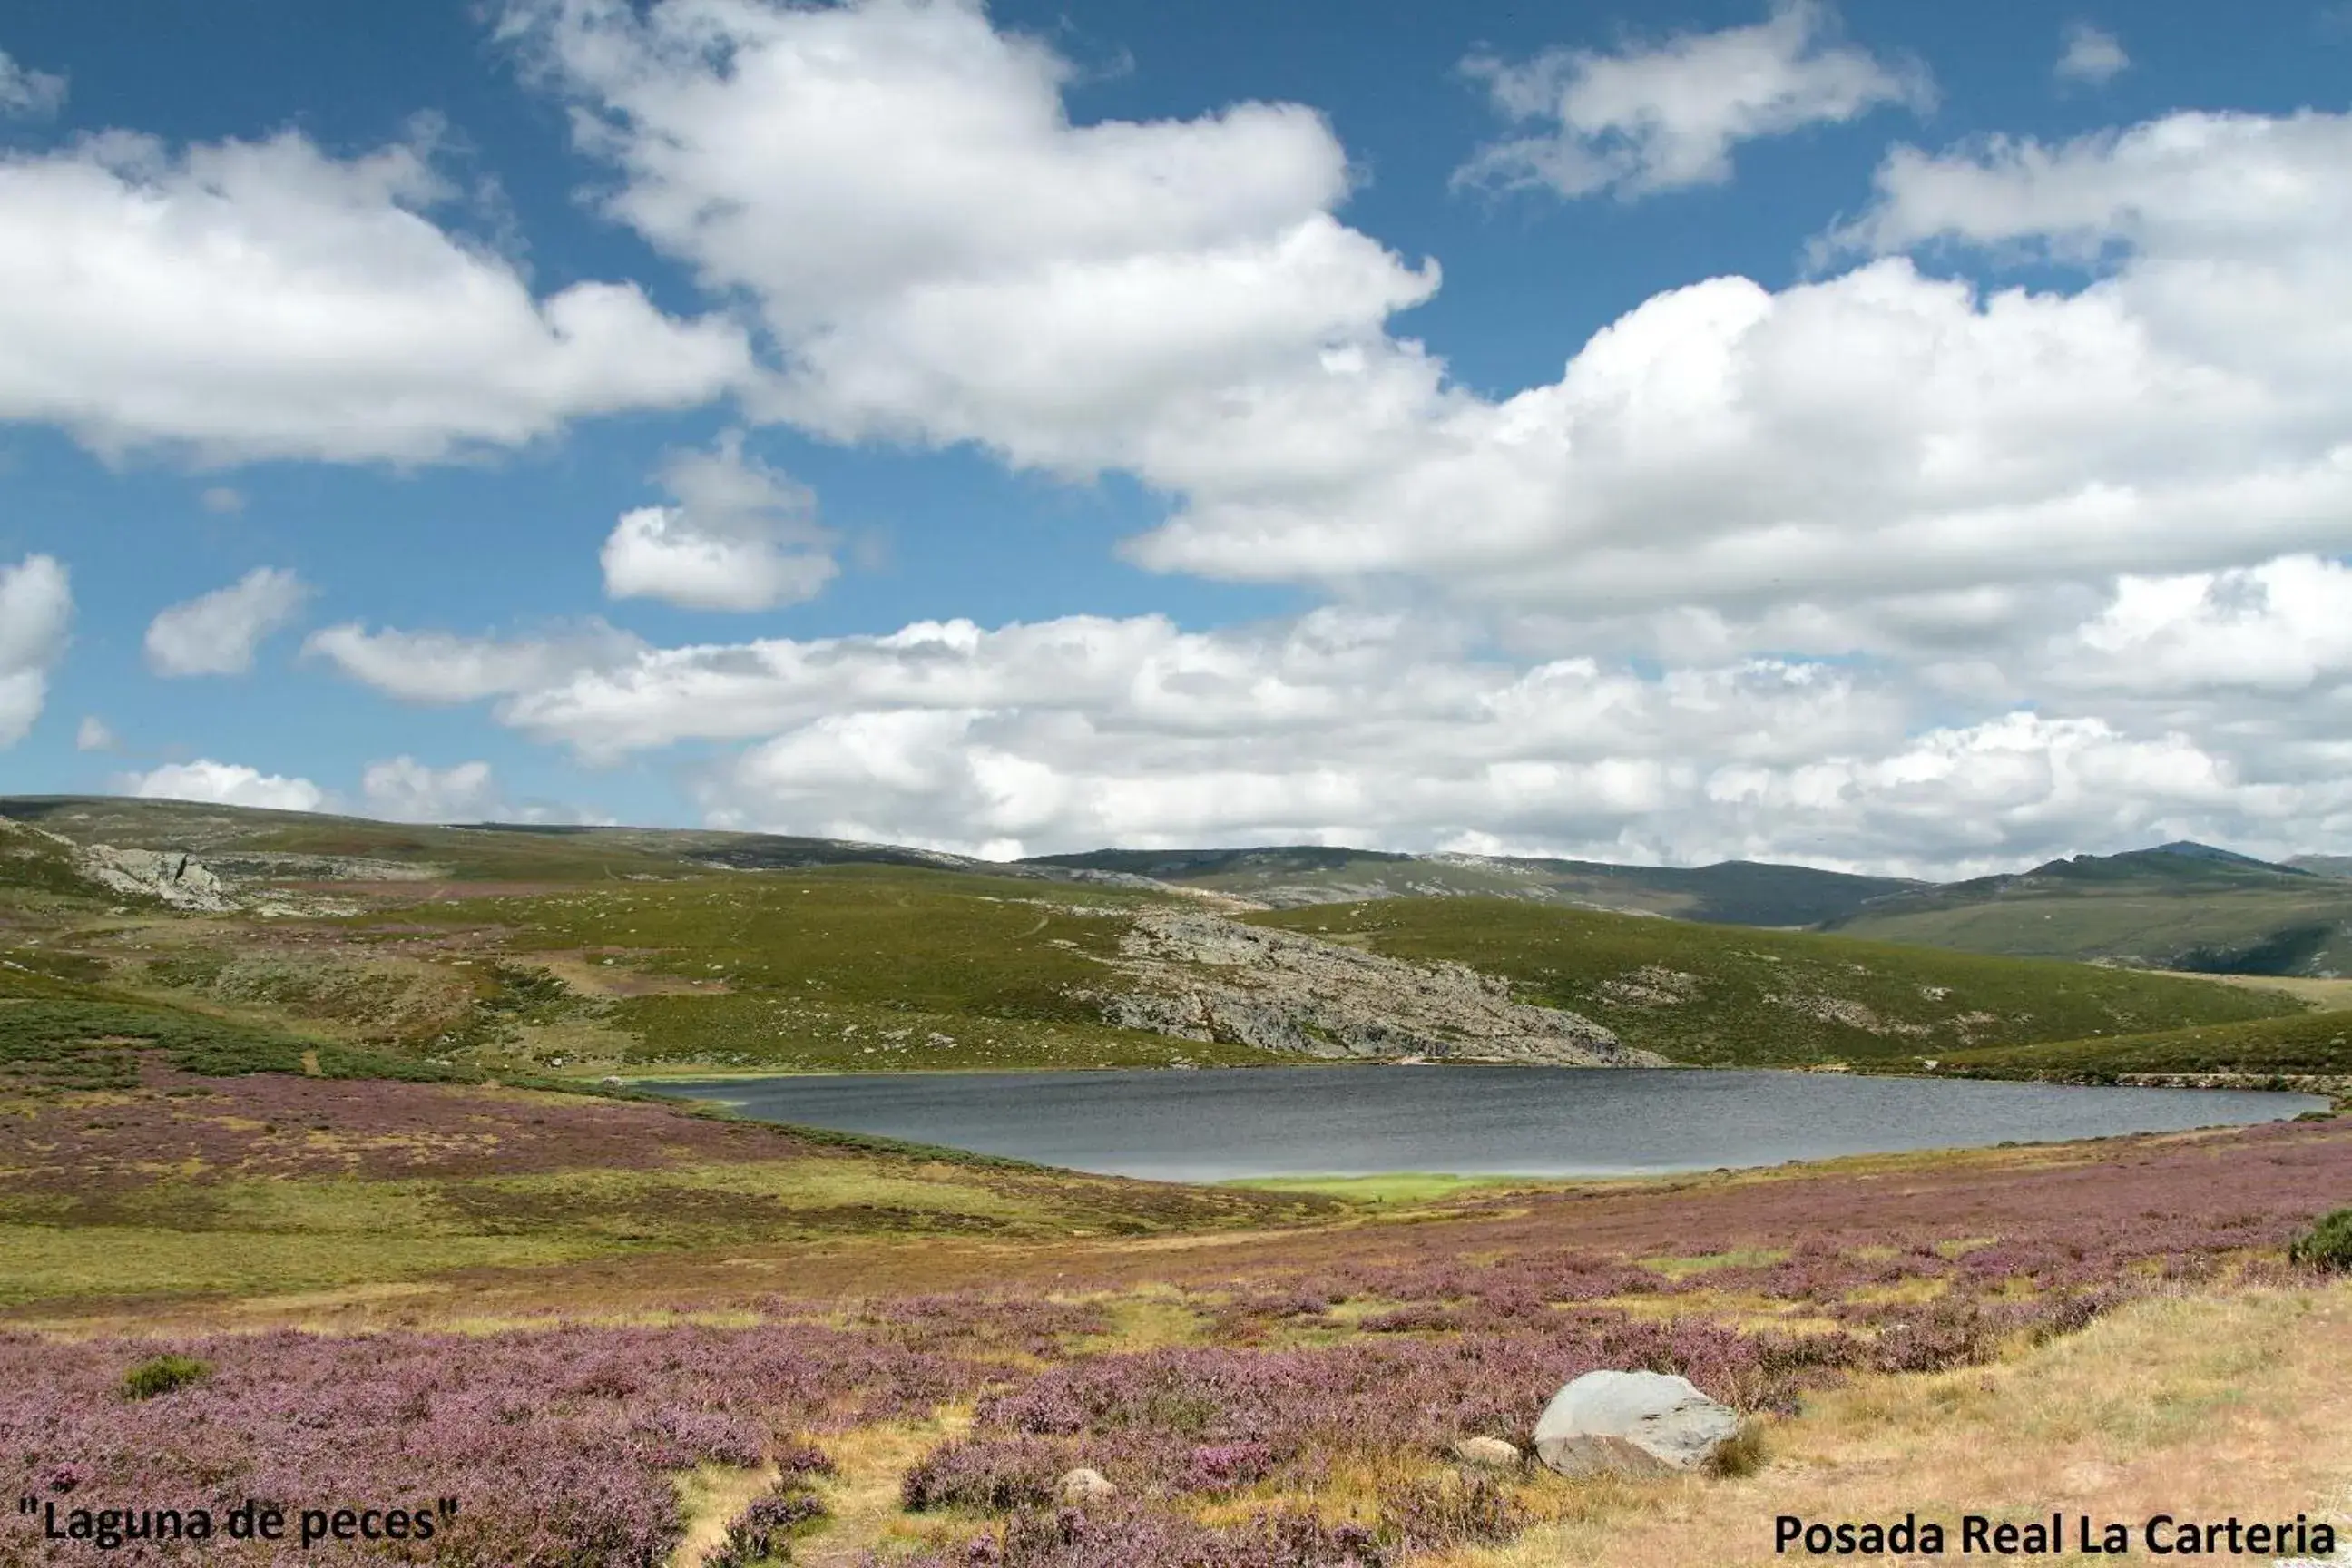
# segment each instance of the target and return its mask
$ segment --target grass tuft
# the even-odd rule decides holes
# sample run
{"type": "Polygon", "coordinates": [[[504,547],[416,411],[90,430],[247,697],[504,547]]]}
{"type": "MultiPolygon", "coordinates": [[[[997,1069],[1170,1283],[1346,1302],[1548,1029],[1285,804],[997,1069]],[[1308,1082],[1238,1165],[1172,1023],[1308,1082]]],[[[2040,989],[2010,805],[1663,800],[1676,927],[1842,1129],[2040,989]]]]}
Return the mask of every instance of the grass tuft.
{"type": "Polygon", "coordinates": [[[131,1368],[124,1375],[121,1385],[123,1397],[136,1402],[173,1393],[203,1382],[212,1374],[213,1367],[205,1362],[173,1352],[156,1356],[131,1368]]]}
{"type": "Polygon", "coordinates": [[[2310,1231],[2296,1238],[2289,1247],[2290,1260],[2298,1265],[2330,1272],[2352,1272],[2352,1208],[2337,1209],[2322,1217],[2310,1231]]]}
{"type": "Polygon", "coordinates": [[[1727,1479],[1738,1479],[1757,1474],[1769,1462],[1770,1453],[1761,1423],[1752,1418],[1743,1422],[1738,1430],[1708,1458],[1707,1468],[1709,1474],[1727,1479]]]}

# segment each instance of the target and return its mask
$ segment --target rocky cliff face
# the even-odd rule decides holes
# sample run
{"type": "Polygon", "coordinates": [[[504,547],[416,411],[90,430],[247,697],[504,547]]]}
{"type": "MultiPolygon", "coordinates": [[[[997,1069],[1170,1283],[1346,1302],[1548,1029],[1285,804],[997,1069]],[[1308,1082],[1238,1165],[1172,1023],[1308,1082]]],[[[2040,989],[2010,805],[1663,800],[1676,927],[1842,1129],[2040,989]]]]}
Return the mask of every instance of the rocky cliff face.
{"type": "Polygon", "coordinates": [[[1412,964],[1287,931],[1258,928],[1200,911],[1168,910],[1139,913],[1122,938],[1116,966],[1136,989],[1103,997],[1106,1022],[1185,1038],[1235,1041],[1276,1052],[1333,1059],[1411,1058],[1511,1061],[1581,1066],[1664,1066],[1663,1058],[1622,1045],[1611,1031],[1573,1013],[1517,1003],[1504,981],[1454,963],[1412,964]]]}

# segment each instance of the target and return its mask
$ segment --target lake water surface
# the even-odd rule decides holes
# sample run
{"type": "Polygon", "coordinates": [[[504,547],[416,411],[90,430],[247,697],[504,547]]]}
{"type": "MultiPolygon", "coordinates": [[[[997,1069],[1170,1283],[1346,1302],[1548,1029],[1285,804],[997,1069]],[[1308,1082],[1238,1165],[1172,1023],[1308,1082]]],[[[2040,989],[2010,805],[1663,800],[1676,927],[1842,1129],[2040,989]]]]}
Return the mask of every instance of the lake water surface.
{"type": "Polygon", "coordinates": [[[647,1083],[664,1092],[721,1100],[755,1118],[885,1135],[1098,1173],[1197,1182],[1277,1174],[1362,1174],[1402,1171],[1537,1175],[1600,1175],[1759,1165],[1845,1154],[2048,1141],[2281,1120],[2326,1104],[2315,1097],[2266,1092],[2126,1089],[1759,1071],[1353,1066],[1235,1069],[814,1076],[647,1083]]]}

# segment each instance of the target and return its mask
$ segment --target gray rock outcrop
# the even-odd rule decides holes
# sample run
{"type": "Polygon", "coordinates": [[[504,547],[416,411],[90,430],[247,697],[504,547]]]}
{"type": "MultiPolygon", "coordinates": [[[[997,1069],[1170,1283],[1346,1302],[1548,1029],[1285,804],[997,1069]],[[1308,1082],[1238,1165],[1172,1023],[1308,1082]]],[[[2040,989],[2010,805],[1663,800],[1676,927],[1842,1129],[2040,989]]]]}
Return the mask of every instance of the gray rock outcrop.
{"type": "Polygon", "coordinates": [[[1534,1430],[1535,1450],[1547,1467],[1566,1476],[1663,1474],[1696,1470],[1738,1431],[1738,1413],[1706,1395],[1684,1377],[1654,1373],[1603,1370],[1585,1373],[1563,1386],[1545,1408],[1534,1430]]]}
{"type": "Polygon", "coordinates": [[[1098,1471],[1091,1468],[1080,1468],[1066,1472],[1055,1483],[1055,1493],[1056,1500],[1064,1505],[1074,1506],[1114,1498],[1118,1489],[1098,1471]]]}
{"type": "Polygon", "coordinates": [[[1450,1454],[1458,1462],[1476,1468],[1494,1469],[1508,1469],[1517,1467],[1522,1458],[1521,1450],[1510,1443],[1495,1437],[1480,1436],[1461,1439],[1451,1446],[1450,1454]]]}
{"type": "Polygon", "coordinates": [[[184,853],[92,845],[76,849],[77,867],[87,879],[118,893],[156,898],[178,910],[219,913],[232,907],[225,885],[212,870],[184,853]]]}
{"type": "Polygon", "coordinates": [[[1581,1066],[1663,1066],[1663,1058],[1623,1046],[1611,1031],[1576,1014],[1517,1002],[1505,981],[1456,963],[1410,963],[1293,932],[1245,924],[1206,912],[1175,910],[1140,912],[1122,937],[1115,964],[1138,988],[1104,999],[1103,1016],[1112,1024],[1190,1039],[1241,1043],[1274,1052],[1334,1059],[1418,1058],[1515,1061],[1581,1066]]]}

